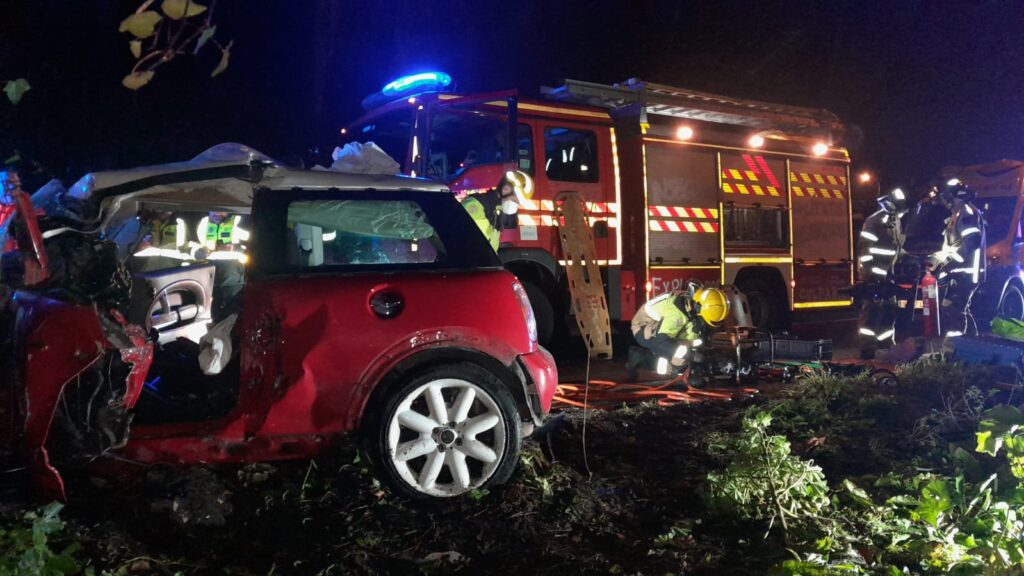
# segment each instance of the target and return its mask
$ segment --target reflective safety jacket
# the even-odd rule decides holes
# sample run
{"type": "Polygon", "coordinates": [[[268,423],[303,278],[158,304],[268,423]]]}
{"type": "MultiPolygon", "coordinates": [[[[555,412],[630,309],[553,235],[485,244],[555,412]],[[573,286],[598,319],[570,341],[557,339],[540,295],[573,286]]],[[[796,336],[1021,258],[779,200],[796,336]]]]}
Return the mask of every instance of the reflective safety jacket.
{"type": "Polygon", "coordinates": [[[464,208],[477,225],[494,250],[498,250],[500,238],[500,230],[497,225],[497,219],[500,214],[500,203],[496,201],[497,195],[496,191],[491,191],[468,196],[461,202],[464,208]]]}
{"type": "Polygon", "coordinates": [[[676,306],[675,302],[678,297],[686,297],[686,293],[682,291],[675,291],[663,294],[648,301],[635,315],[631,324],[632,332],[636,335],[643,331],[644,338],[649,339],[661,334],[689,343],[700,339],[702,323],[676,306]]]}
{"type": "Polygon", "coordinates": [[[934,255],[942,266],[939,275],[940,280],[950,275],[954,275],[975,285],[985,278],[985,222],[979,209],[971,203],[957,200],[951,215],[947,220],[942,250],[934,255]]]}
{"type": "Polygon", "coordinates": [[[868,217],[864,223],[858,239],[858,275],[861,280],[867,282],[876,282],[890,279],[903,244],[904,238],[898,213],[881,209],[868,217]]]}

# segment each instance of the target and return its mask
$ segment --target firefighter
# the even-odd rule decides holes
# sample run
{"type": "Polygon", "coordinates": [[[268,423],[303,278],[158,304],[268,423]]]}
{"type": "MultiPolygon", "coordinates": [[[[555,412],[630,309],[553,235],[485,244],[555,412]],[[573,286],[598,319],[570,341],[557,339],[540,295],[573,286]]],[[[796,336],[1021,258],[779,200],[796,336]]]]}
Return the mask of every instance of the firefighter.
{"type": "Polygon", "coordinates": [[[971,316],[969,311],[972,297],[985,277],[985,223],[981,212],[973,203],[974,193],[959,179],[953,179],[948,181],[938,196],[939,200],[951,213],[946,220],[943,235],[943,248],[929,258],[929,265],[939,270],[938,279],[940,288],[943,292],[940,317],[941,325],[947,336],[957,336],[968,332],[971,316]]]}
{"type": "Polygon", "coordinates": [[[890,193],[877,199],[880,209],[866,219],[859,237],[858,248],[858,273],[861,283],[861,296],[863,300],[859,322],[859,332],[861,339],[861,353],[863,358],[873,358],[878,346],[886,347],[894,341],[897,306],[893,274],[904,240],[904,235],[901,226],[901,219],[906,212],[907,202],[905,193],[897,187],[890,193]]]}
{"type": "Polygon", "coordinates": [[[520,203],[533,195],[533,180],[524,172],[516,170],[507,172],[496,188],[483,193],[469,195],[461,203],[473,219],[494,250],[498,251],[501,230],[515,228],[517,224],[517,214],[520,203]]]}
{"type": "Polygon", "coordinates": [[[631,329],[638,344],[655,355],[657,372],[664,375],[670,372],[670,366],[678,370],[691,361],[698,359],[698,351],[709,328],[719,327],[729,314],[729,301],[725,293],[717,288],[705,288],[692,285],[689,289],[669,292],[649,300],[637,313],[632,320],[631,329]]]}

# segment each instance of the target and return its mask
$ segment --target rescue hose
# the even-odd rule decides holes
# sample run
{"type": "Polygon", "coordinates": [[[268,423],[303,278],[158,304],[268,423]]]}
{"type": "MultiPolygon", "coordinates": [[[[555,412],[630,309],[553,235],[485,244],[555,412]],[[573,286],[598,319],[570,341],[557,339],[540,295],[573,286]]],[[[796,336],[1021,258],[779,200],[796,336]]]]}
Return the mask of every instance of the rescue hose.
{"type": "Polygon", "coordinates": [[[682,403],[695,403],[707,400],[730,400],[738,396],[756,394],[758,390],[751,388],[704,390],[688,388],[689,370],[677,377],[654,385],[641,383],[620,383],[608,380],[589,380],[589,384],[595,388],[588,390],[587,384],[571,383],[561,383],[557,385],[554,400],[564,405],[587,409],[611,410],[629,403],[655,400],[659,406],[669,406],[682,403]]]}

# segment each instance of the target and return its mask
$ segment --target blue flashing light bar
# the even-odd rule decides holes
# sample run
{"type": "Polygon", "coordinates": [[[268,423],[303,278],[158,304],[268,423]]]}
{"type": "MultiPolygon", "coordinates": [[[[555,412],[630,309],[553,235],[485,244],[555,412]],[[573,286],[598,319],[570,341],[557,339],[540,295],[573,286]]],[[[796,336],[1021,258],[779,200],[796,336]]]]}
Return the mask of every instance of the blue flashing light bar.
{"type": "Polygon", "coordinates": [[[391,96],[402,93],[414,88],[419,88],[429,86],[439,89],[446,87],[451,84],[451,78],[448,74],[441,72],[425,72],[405,76],[395,79],[384,86],[381,91],[385,95],[391,96]]]}

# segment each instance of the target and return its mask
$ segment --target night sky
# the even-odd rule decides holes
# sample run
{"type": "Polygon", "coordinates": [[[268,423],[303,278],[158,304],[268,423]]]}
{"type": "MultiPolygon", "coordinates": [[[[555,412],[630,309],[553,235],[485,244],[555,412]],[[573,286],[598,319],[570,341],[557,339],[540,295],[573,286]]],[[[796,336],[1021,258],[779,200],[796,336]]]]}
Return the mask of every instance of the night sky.
{"type": "Polygon", "coordinates": [[[17,108],[0,100],[0,155],[15,147],[63,178],[73,180],[87,170],[186,159],[218,141],[241,141],[273,155],[298,157],[318,143],[329,150],[338,127],[360,113],[359,100],[398,74],[432,67],[450,72],[461,91],[518,88],[528,95],[565,77],[610,83],[633,77],[724,94],[831,109],[851,127],[847,141],[857,169],[870,169],[883,175],[883,186],[924,181],[942,166],[1024,157],[1024,1],[949,2],[885,1],[751,2],[476,2],[448,1],[314,2],[310,0],[218,0],[217,9],[218,39],[235,41],[230,69],[214,80],[207,77],[219,58],[216,50],[170,63],[138,94],[121,88],[120,79],[132,67],[127,35],[117,33],[117,25],[140,1],[84,0],[5,0],[0,21],[0,80],[25,76],[34,87],[17,108]]]}

